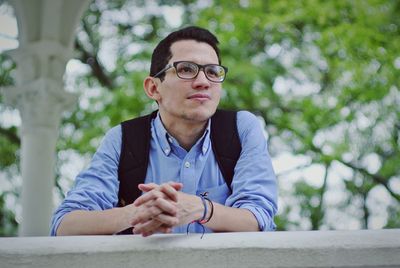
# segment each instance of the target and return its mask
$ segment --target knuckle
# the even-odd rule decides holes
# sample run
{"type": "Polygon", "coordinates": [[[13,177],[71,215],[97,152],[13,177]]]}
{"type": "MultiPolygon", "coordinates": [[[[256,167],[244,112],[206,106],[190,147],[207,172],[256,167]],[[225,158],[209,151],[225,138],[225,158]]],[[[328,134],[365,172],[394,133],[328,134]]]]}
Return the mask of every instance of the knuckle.
{"type": "Polygon", "coordinates": [[[159,214],[159,209],[158,208],[153,206],[153,207],[150,208],[151,215],[152,214],[154,215],[159,214]]]}
{"type": "Polygon", "coordinates": [[[155,199],[157,199],[161,197],[161,193],[159,191],[155,191],[152,193],[152,197],[155,199]]]}
{"type": "Polygon", "coordinates": [[[157,193],[159,193],[155,190],[153,190],[149,192],[151,197],[155,198],[156,196],[157,198],[157,193]]]}
{"type": "Polygon", "coordinates": [[[168,205],[167,201],[163,198],[157,198],[155,202],[156,206],[158,206],[160,209],[165,210],[166,206],[168,206],[168,205]]]}

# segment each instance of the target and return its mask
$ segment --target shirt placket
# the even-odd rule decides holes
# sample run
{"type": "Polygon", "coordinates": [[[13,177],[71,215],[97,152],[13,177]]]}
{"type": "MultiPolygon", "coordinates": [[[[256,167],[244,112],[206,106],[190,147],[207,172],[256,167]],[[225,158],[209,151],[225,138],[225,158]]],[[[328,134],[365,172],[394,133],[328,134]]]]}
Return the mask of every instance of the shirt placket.
{"type": "Polygon", "coordinates": [[[195,157],[193,153],[189,152],[183,159],[181,164],[180,175],[180,180],[185,183],[184,184],[184,192],[188,193],[189,194],[196,194],[197,179],[196,175],[195,162],[195,157]]]}

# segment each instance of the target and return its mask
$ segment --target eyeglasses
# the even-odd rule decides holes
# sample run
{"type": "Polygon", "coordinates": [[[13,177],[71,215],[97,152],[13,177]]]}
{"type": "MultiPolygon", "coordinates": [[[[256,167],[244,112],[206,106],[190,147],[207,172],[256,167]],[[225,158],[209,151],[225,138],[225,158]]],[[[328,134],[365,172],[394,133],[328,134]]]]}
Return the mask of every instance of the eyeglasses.
{"type": "Polygon", "coordinates": [[[207,79],[212,82],[218,83],[222,83],[225,79],[228,68],[221,65],[216,64],[212,64],[200,65],[193,62],[185,61],[177,61],[169,64],[155,75],[154,74],[154,78],[156,78],[168,70],[173,67],[175,68],[177,76],[182,79],[190,80],[191,79],[195,79],[198,75],[201,69],[202,69],[207,79]]]}

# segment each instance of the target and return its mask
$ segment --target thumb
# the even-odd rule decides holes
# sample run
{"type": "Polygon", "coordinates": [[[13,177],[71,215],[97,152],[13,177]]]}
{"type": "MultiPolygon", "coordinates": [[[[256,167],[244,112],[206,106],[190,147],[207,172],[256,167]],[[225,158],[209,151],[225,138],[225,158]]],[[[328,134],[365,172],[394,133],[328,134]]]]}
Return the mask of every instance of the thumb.
{"type": "MultiPolygon", "coordinates": [[[[138,187],[141,191],[146,192],[148,192],[154,189],[160,185],[153,183],[149,183],[147,184],[139,184],[138,187]]],[[[175,189],[175,190],[179,191],[183,188],[183,184],[182,183],[174,182],[171,181],[167,183],[175,189]]]]}

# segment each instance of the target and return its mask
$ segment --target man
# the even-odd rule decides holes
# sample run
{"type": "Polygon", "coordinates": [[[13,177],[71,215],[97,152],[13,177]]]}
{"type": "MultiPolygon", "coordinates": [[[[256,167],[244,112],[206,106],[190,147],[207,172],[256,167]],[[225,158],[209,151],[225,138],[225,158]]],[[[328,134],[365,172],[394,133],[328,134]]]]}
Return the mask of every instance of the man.
{"type": "Polygon", "coordinates": [[[144,89],[147,96],[157,102],[159,109],[157,115],[151,121],[151,133],[148,164],[145,174],[144,182],[136,186],[144,193],[132,203],[127,204],[119,199],[120,186],[120,157],[130,136],[123,134],[123,125],[116,126],[108,132],[93,158],[89,168],[78,175],[75,185],[53,216],[51,235],[115,234],[132,227],[131,233],[147,236],[157,233],[186,232],[188,228],[192,232],[266,231],[275,229],[273,218],[277,210],[277,190],[276,181],[267,149],[267,144],[260,125],[255,116],[248,112],[242,111],[238,112],[236,121],[241,147],[240,155],[235,167],[232,183],[228,186],[222,173],[212,146],[213,141],[210,135],[211,128],[222,91],[221,85],[225,78],[228,69],[222,66],[217,45],[218,39],[207,30],[196,27],[188,27],[172,33],[159,43],[152,55],[150,76],[144,79],[144,89]]]}

